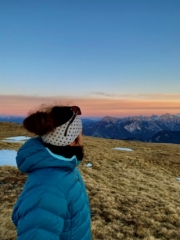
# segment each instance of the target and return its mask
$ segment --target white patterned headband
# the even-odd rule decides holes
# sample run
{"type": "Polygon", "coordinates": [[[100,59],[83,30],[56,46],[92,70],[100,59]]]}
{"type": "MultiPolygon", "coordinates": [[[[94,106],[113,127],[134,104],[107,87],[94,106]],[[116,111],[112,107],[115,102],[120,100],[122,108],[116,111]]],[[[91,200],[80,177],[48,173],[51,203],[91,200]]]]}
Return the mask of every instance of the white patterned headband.
{"type": "Polygon", "coordinates": [[[74,141],[78,136],[82,130],[82,122],[78,115],[76,116],[73,122],[68,127],[69,122],[70,124],[71,118],[69,121],[62,125],[55,128],[53,131],[42,136],[41,137],[43,141],[43,142],[51,144],[57,146],[64,146],[68,145],[74,141]],[[65,137],[65,133],[68,126],[67,134],[66,135],[65,137]]]}
{"type": "Polygon", "coordinates": [[[54,129],[53,131],[46,134],[42,136],[41,137],[43,141],[43,142],[51,144],[57,146],[66,146],[73,142],[78,136],[81,133],[82,129],[82,122],[76,112],[75,111],[71,119],[62,125],[59,126],[54,129]]]}

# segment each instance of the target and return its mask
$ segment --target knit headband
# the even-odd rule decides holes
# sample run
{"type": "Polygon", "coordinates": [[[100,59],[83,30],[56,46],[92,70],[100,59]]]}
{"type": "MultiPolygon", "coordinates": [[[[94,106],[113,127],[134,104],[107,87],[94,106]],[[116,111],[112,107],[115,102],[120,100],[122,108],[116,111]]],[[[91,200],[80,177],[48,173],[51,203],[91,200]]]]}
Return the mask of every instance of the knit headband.
{"type": "Polygon", "coordinates": [[[71,119],[69,121],[62,125],[55,128],[53,131],[42,136],[41,137],[43,141],[43,142],[51,144],[57,146],[66,146],[73,142],[78,136],[82,130],[82,122],[78,115],[77,115],[74,120],[69,126],[68,129],[67,134],[65,137],[64,135],[67,127],[71,119]]]}

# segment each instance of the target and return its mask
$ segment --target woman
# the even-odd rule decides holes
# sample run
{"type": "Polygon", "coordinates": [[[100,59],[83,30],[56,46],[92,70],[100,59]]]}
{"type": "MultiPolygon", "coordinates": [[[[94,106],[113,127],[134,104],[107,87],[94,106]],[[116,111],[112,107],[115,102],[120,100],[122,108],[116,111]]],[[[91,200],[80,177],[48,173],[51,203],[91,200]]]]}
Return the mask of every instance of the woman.
{"type": "Polygon", "coordinates": [[[17,229],[17,240],[82,240],[87,240],[91,239],[90,221],[90,209],[89,202],[85,187],[80,173],[76,167],[83,159],[82,130],[82,123],[78,115],[82,114],[79,107],[55,106],[49,109],[37,111],[29,116],[24,120],[23,125],[28,131],[34,133],[39,136],[29,139],[18,151],[16,159],[19,170],[24,173],[28,173],[28,177],[23,190],[16,203],[13,210],[12,219],[17,229]]]}

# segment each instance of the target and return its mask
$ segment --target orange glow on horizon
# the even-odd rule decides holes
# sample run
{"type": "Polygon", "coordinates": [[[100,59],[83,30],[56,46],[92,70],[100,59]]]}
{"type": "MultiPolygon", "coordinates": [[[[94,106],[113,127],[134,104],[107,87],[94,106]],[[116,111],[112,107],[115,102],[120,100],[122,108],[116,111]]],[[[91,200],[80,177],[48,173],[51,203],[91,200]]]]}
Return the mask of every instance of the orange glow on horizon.
{"type": "Polygon", "coordinates": [[[59,104],[62,105],[77,105],[81,107],[82,113],[82,117],[102,117],[106,116],[119,117],[131,116],[144,115],[148,116],[154,114],[159,115],[167,113],[174,114],[180,113],[180,99],[176,100],[172,97],[172,99],[165,100],[165,99],[133,99],[107,98],[97,98],[93,97],[89,98],[67,98],[44,97],[22,96],[5,96],[0,95],[0,115],[12,115],[23,116],[27,115],[30,111],[34,111],[39,109],[40,105],[44,104],[51,105],[59,104]]]}

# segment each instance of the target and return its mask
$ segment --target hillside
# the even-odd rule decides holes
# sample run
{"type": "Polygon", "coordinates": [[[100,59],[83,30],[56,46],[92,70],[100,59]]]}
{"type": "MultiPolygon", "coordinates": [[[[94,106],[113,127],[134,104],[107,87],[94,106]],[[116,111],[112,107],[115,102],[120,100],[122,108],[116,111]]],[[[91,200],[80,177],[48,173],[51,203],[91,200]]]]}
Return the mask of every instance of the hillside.
{"type": "Polygon", "coordinates": [[[161,131],[160,131],[151,138],[147,140],[150,142],[165,143],[173,143],[171,142],[178,144],[180,144],[180,131],[173,131],[163,130],[161,131]]]}
{"type": "MultiPolygon", "coordinates": [[[[86,184],[90,200],[92,215],[92,231],[94,240],[113,240],[117,239],[128,240],[135,240],[139,239],[148,240],[180,240],[180,201],[179,197],[180,189],[180,183],[176,178],[180,177],[180,145],[172,144],[168,144],[146,143],[130,141],[114,140],[90,137],[84,136],[85,157],[79,168],[86,184]],[[126,148],[130,148],[134,151],[120,151],[112,149],[116,147],[126,148]],[[87,167],[88,162],[92,164],[92,167],[87,167]]],[[[15,167],[5,166],[0,166],[0,220],[1,224],[0,231],[0,240],[16,240],[16,232],[10,218],[13,206],[22,189],[27,176],[20,173],[15,167]]],[[[26,135],[24,136],[30,136],[20,125],[13,123],[0,123],[0,144],[0,149],[12,149],[16,150],[20,147],[21,143],[9,143],[1,142],[6,137],[26,135]]]]}

